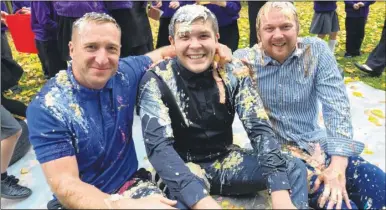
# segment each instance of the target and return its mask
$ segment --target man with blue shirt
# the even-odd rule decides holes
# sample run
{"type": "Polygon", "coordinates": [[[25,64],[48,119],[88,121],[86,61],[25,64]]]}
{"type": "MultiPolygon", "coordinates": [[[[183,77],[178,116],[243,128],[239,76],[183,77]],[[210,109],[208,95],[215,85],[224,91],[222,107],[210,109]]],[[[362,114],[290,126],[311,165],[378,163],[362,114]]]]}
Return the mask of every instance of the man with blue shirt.
{"type": "Polygon", "coordinates": [[[48,209],[63,208],[79,209],[83,208],[118,209],[137,208],[171,208],[176,202],[164,198],[160,190],[148,181],[148,172],[141,170],[137,171],[138,163],[132,137],[133,114],[137,88],[139,82],[146,69],[155,61],[171,55],[172,51],[167,47],[151,52],[144,56],[129,57],[119,60],[121,34],[120,29],[115,20],[106,14],[96,13],[88,13],[74,23],[69,50],[72,62],[68,69],[61,71],[44,86],[28,108],[27,115],[30,132],[30,139],[38,160],[41,164],[48,183],[59,202],[55,199],[48,204],[48,209]],[[112,197],[108,194],[118,193],[112,197]],[[132,192],[128,196],[125,192],[132,192]],[[124,193],[123,197],[118,195],[124,193]]]}
{"type": "Polygon", "coordinates": [[[363,149],[364,144],[353,140],[353,133],[348,96],[335,59],[325,42],[317,38],[298,38],[299,30],[299,22],[296,10],[292,3],[285,2],[268,2],[260,10],[257,20],[257,30],[260,43],[250,48],[235,51],[234,56],[242,59],[254,69],[253,76],[256,80],[258,90],[275,131],[283,148],[293,155],[302,158],[307,164],[309,171],[310,192],[309,199],[311,208],[333,208],[338,209],[356,208],[363,209],[367,208],[382,209],[385,205],[385,173],[379,168],[367,162],[359,156],[363,149]],[[319,101],[322,106],[325,129],[321,128],[318,124],[319,101]]]}

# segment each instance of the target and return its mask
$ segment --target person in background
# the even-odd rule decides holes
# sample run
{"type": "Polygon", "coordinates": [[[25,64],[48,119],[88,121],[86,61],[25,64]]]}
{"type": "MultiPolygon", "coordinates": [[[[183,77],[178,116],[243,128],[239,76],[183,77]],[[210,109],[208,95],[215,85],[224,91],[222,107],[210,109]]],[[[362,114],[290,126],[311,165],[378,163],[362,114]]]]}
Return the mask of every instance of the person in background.
{"type": "Polygon", "coordinates": [[[237,50],[238,46],[239,38],[239,30],[237,21],[239,17],[239,13],[241,9],[241,5],[239,1],[211,1],[207,2],[201,1],[197,1],[198,4],[202,4],[210,10],[210,11],[214,13],[217,18],[219,27],[219,31],[220,37],[219,42],[229,47],[233,51],[237,50]]]}
{"type": "Polygon", "coordinates": [[[57,32],[58,26],[56,20],[56,15],[55,11],[53,7],[53,3],[49,1],[31,1],[31,28],[35,35],[35,42],[38,52],[38,56],[42,65],[42,68],[47,79],[52,77],[61,70],[67,69],[67,64],[65,60],[62,60],[59,54],[58,47],[57,32]]]}
{"type": "Polygon", "coordinates": [[[170,45],[169,38],[169,29],[168,29],[170,21],[172,17],[178,8],[184,5],[194,3],[194,2],[183,1],[179,1],[175,0],[176,1],[162,1],[162,5],[159,9],[163,11],[163,13],[159,21],[159,27],[157,41],[156,48],[161,48],[159,47],[170,45]]]}
{"type": "Polygon", "coordinates": [[[126,57],[132,54],[131,52],[133,44],[139,39],[135,36],[138,36],[137,32],[139,27],[135,22],[134,19],[135,18],[133,12],[131,11],[133,7],[133,1],[105,1],[105,6],[108,11],[111,15],[117,22],[121,29],[122,34],[121,39],[121,51],[120,58],[126,57]]]}
{"type": "Polygon", "coordinates": [[[29,13],[30,11],[30,2],[28,1],[12,1],[12,12],[9,12],[5,2],[1,0],[1,57],[6,56],[12,59],[13,58],[11,49],[8,40],[6,33],[8,29],[6,23],[6,17],[8,14],[12,14],[18,11],[22,14],[29,13]]]}
{"type": "Polygon", "coordinates": [[[386,66],[386,40],[385,42],[386,36],[386,29],[385,31],[386,23],[386,18],[385,20],[381,36],[381,38],[378,44],[375,49],[371,52],[367,59],[365,64],[360,65],[359,63],[355,63],[355,66],[360,70],[374,77],[380,77],[386,66]]]}
{"type": "Polygon", "coordinates": [[[70,60],[69,53],[68,44],[71,39],[72,29],[72,25],[75,20],[81,17],[85,14],[89,12],[100,12],[104,13],[108,11],[106,11],[104,3],[101,1],[52,1],[54,9],[57,15],[57,32],[58,48],[60,59],[66,61],[70,60]]]}
{"type": "Polygon", "coordinates": [[[19,180],[15,176],[7,174],[7,169],[10,162],[18,140],[22,133],[22,129],[19,123],[12,115],[12,114],[1,105],[0,104],[1,126],[1,198],[14,199],[20,199],[29,197],[32,193],[32,190],[26,187],[22,186],[18,184],[19,180]]]}
{"type": "Polygon", "coordinates": [[[344,57],[349,58],[359,56],[361,55],[360,49],[365,35],[365,27],[367,19],[369,12],[369,6],[376,1],[370,0],[372,1],[344,1],[345,5],[346,17],[345,21],[346,35],[346,51],[344,57]]]}
{"type": "Polygon", "coordinates": [[[334,54],[336,43],[337,45],[337,36],[339,29],[340,31],[338,16],[336,12],[337,5],[336,1],[314,1],[314,13],[310,29],[310,33],[317,34],[319,38],[323,39],[328,33],[329,37],[328,45],[333,54],[334,54]]]}
{"type": "Polygon", "coordinates": [[[265,3],[267,1],[248,1],[248,15],[250,31],[250,35],[249,48],[257,44],[258,39],[257,41],[256,24],[256,18],[258,13],[260,9],[265,3]]]}

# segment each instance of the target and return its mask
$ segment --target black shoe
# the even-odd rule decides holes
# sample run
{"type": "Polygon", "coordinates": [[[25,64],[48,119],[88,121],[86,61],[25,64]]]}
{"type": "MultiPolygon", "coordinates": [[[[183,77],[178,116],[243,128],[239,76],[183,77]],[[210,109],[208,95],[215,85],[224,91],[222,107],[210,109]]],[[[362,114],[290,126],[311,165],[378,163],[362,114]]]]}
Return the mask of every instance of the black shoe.
{"type": "Polygon", "coordinates": [[[352,53],[354,54],[346,52],[344,55],[345,58],[351,58],[355,57],[360,56],[363,54],[361,53],[352,53]]]}
{"type": "Polygon", "coordinates": [[[65,209],[61,203],[56,199],[54,199],[50,200],[47,204],[47,208],[48,210],[61,209],[65,209]]]}
{"type": "Polygon", "coordinates": [[[16,176],[10,175],[8,177],[1,181],[1,196],[2,198],[13,199],[19,199],[29,197],[32,193],[31,189],[28,188],[20,185],[18,183],[19,181],[20,180],[15,177],[16,176]]]}
{"type": "Polygon", "coordinates": [[[376,73],[375,71],[366,65],[361,65],[358,63],[354,63],[355,66],[360,70],[368,74],[373,77],[379,77],[381,74],[376,73]]]}

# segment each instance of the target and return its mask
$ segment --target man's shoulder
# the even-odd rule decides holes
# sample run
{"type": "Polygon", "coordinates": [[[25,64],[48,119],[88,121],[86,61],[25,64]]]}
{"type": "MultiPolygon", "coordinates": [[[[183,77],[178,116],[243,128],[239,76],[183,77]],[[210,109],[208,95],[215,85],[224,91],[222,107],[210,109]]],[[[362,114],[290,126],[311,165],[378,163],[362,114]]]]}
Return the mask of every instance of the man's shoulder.
{"type": "Polygon", "coordinates": [[[143,78],[144,79],[154,78],[156,75],[161,78],[165,81],[169,81],[169,80],[173,79],[173,72],[172,67],[175,62],[175,59],[164,59],[156,64],[146,72],[143,78]]]}
{"type": "Polygon", "coordinates": [[[261,53],[260,52],[258,49],[258,44],[253,45],[255,46],[249,48],[249,47],[236,50],[233,54],[233,57],[238,59],[242,59],[247,58],[250,56],[255,56],[261,53]]]}
{"type": "Polygon", "coordinates": [[[33,99],[30,104],[29,106],[37,106],[35,105],[46,107],[54,106],[58,102],[62,102],[67,98],[72,95],[73,89],[74,89],[74,85],[71,81],[70,77],[67,71],[65,70],[61,70],[56,76],[47,81],[47,82],[41,89],[33,99]]]}
{"type": "MultiPolygon", "coordinates": [[[[318,50],[316,51],[317,53],[319,49],[320,50],[324,49],[323,48],[327,47],[327,43],[321,39],[317,37],[301,37],[303,38],[299,38],[298,42],[304,46],[302,47],[306,47],[309,46],[313,49],[314,49],[318,50]]],[[[319,51],[321,52],[323,51],[319,51]]]]}

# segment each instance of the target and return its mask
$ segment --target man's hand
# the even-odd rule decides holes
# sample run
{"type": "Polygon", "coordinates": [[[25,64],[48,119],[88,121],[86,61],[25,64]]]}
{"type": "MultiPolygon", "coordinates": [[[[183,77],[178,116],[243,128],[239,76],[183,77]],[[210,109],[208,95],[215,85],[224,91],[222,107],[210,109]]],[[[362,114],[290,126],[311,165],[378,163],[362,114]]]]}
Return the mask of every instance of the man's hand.
{"type": "Polygon", "coordinates": [[[199,201],[193,206],[192,205],[192,209],[222,209],[220,205],[210,196],[207,196],[205,197],[199,201]]]}
{"type": "Polygon", "coordinates": [[[363,4],[365,3],[361,2],[356,3],[360,6],[358,7],[363,7],[365,5],[363,4]]]}
{"type": "Polygon", "coordinates": [[[18,11],[20,14],[30,14],[31,12],[31,11],[30,7],[21,7],[23,8],[18,11]]]}
{"type": "Polygon", "coordinates": [[[339,156],[332,156],[330,165],[325,169],[321,175],[319,175],[314,184],[313,193],[317,190],[322,182],[324,182],[324,189],[323,193],[319,198],[319,207],[322,209],[328,200],[328,204],[327,209],[332,209],[335,205],[335,209],[341,209],[342,204],[343,200],[345,201],[350,210],[353,207],[351,207],[348,195],[346,188],[346,181],[345,174],[348,163],[348,158],[339,156]]]}
{"type": "Polygon", "coordinates": [[[353,5],[353,7],[356,11],[357,10],[360,8],[359,3],[357,3],[353,5]]]}
{"type": "Polygon", "coordinates": [[[297,209],[293,204],[290,198],[289,192],[286,190],[279,190],[281,191],[276,191],[271,193],[272,203],[272,209],[297,209]]]}
{"type": "Polygon", "coordinates": [[[230,48],[229,48],[225,45],[219,43],[216,47],[216,55],[214,63],[214,68],[216,69],[218,66],[219,65],[221,66],[232,61],[232,52],[230,48]]]}
{"type": "Polygon", "coordinates": [[[144,198],[136,199],[123,199],[113,202],[110,201],[109,207],[113,209],[177,209],[173,207],[177,204],[177,201],[167,199],[161,195],[151,195],[144,198]]]}
{"type": "Polygon", "coordinates": [[[180,5],[179,1],[171,1],[169,4],[169,8],[176,9],[180,6],[180,5]]]}
{"type": "Polygon", "coordinates": [[[9,14],[7,12],[3,11],[1,11],[1,23],[7,25],[6,20],[6,16],[9,14]]]}

